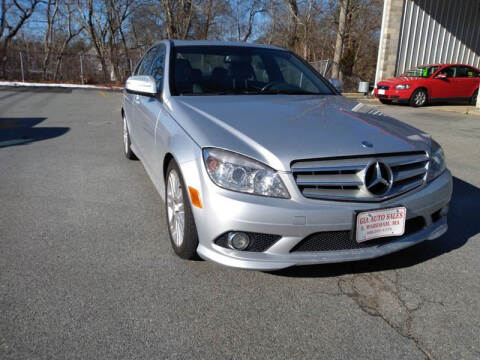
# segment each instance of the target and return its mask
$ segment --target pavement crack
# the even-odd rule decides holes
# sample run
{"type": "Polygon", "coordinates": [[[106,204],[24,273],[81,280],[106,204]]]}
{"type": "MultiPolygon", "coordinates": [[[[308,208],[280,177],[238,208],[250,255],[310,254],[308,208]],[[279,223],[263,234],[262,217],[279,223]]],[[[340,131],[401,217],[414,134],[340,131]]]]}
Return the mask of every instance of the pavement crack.
{"type": "Polygon", "coordinates": [[[401,336],[413,342],[419,351],[423,353],[426,359],[435,359],[432,354],[413,333],[411,329],[412,320],[415,312],[419,310],[427,301],[399,284],[398,273],[396,271],[384,274],[361,274],[347,275],[338,279],[337,285],[341,293],[353,300],[359,307],[363,311],[371,316],[379,317],[401,336]]]}

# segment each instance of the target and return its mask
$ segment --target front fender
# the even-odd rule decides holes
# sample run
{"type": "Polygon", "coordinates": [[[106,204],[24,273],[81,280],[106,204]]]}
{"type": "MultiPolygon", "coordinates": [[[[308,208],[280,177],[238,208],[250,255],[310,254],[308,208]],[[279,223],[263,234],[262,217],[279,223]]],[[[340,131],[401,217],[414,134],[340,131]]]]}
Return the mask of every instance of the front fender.
{"type": "Polygon", "coordinates": [[[190,137],[169,112],[163,109],[159,115],[155,130],[155,136],[157,156],[157,164],[160,168],[156,172],[162,178],[157,180],[157,189],[163,200],[165,191],[165,175],[168,164],[168,159],[173,158],[178,165],[182,173],[186,186],[191,186],[201,191],[201,184],[199,180],[199,161],[202,155],[200,146],[190,137]]]}

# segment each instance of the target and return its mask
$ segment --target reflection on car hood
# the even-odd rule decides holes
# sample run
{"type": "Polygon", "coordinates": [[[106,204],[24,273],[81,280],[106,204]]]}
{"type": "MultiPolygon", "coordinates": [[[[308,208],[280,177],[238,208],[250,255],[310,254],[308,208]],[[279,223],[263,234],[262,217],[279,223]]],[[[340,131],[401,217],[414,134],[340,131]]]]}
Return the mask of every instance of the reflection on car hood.
{"type": "Polygon", "coordinates": [[[325,96],[261,95],[238,95],[236,96],[184,96],[172,97],[168,105],[176,120],[201,147],[218,147],[234,151],[259,160],[278,170],[290,171],[291,161],[301,159],[402,152],[430,149],[430,137],[416,129],[367,106],[341,96],[329,95],[325,96]],[[362,142],[372,143],[372,148],[365,147],[362,142]]]}
{"type": "Polygon", "coordinates": [[[386,79],[386,80],[379,81],[377,85],[392,85],[404,82],[422,80],[420,79],[425,79],[421,77],[414,77],[402,76],[398,76],[400,77],[386,79]]]}

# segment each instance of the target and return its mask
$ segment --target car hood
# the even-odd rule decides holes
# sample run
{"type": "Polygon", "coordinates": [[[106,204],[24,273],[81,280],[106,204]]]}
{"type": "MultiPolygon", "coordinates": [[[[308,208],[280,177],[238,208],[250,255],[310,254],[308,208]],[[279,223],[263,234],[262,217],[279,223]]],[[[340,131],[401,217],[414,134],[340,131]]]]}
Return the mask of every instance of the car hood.
{"type": "Polygon", "coordinates": [[[411,81],[416,81],[424,79],[424,78],[419,77],[415,77],[399,76],[401,77],[390,78],[385,80],[379,81],[377,85],[389,85],[391,86],[396,84],[403,83],[411,81]]]}
{"type": "Polygon", "coordinates": [[[302,159],[348,156],[430,150],[431,138],[418,130],[365,105],[341,96],[331,95],[322,96],[268,95],[225,95],[223,96],[179,96],[170,98],[167,105],[172,115],[200,147],[217,147],[229,150],[251,157],[269,165],[277,170],[290,171],[291,161],[302,159]],[[370,143],[372,147],[365,146],[361,143],[370,143]]]}

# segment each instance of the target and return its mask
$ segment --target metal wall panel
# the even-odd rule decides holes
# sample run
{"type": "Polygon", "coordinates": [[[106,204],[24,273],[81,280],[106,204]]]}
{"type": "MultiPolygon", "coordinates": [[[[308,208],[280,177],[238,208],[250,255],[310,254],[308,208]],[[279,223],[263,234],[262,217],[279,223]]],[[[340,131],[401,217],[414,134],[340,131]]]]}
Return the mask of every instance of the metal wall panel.
{"type": "Polygon", "coordinates": [[[480,0],[405,0],[401,28],[401,33],[396,68],[397,75],[414,66],[423,64],[436,63],[462,63],[480,67],[480,0]]]}

